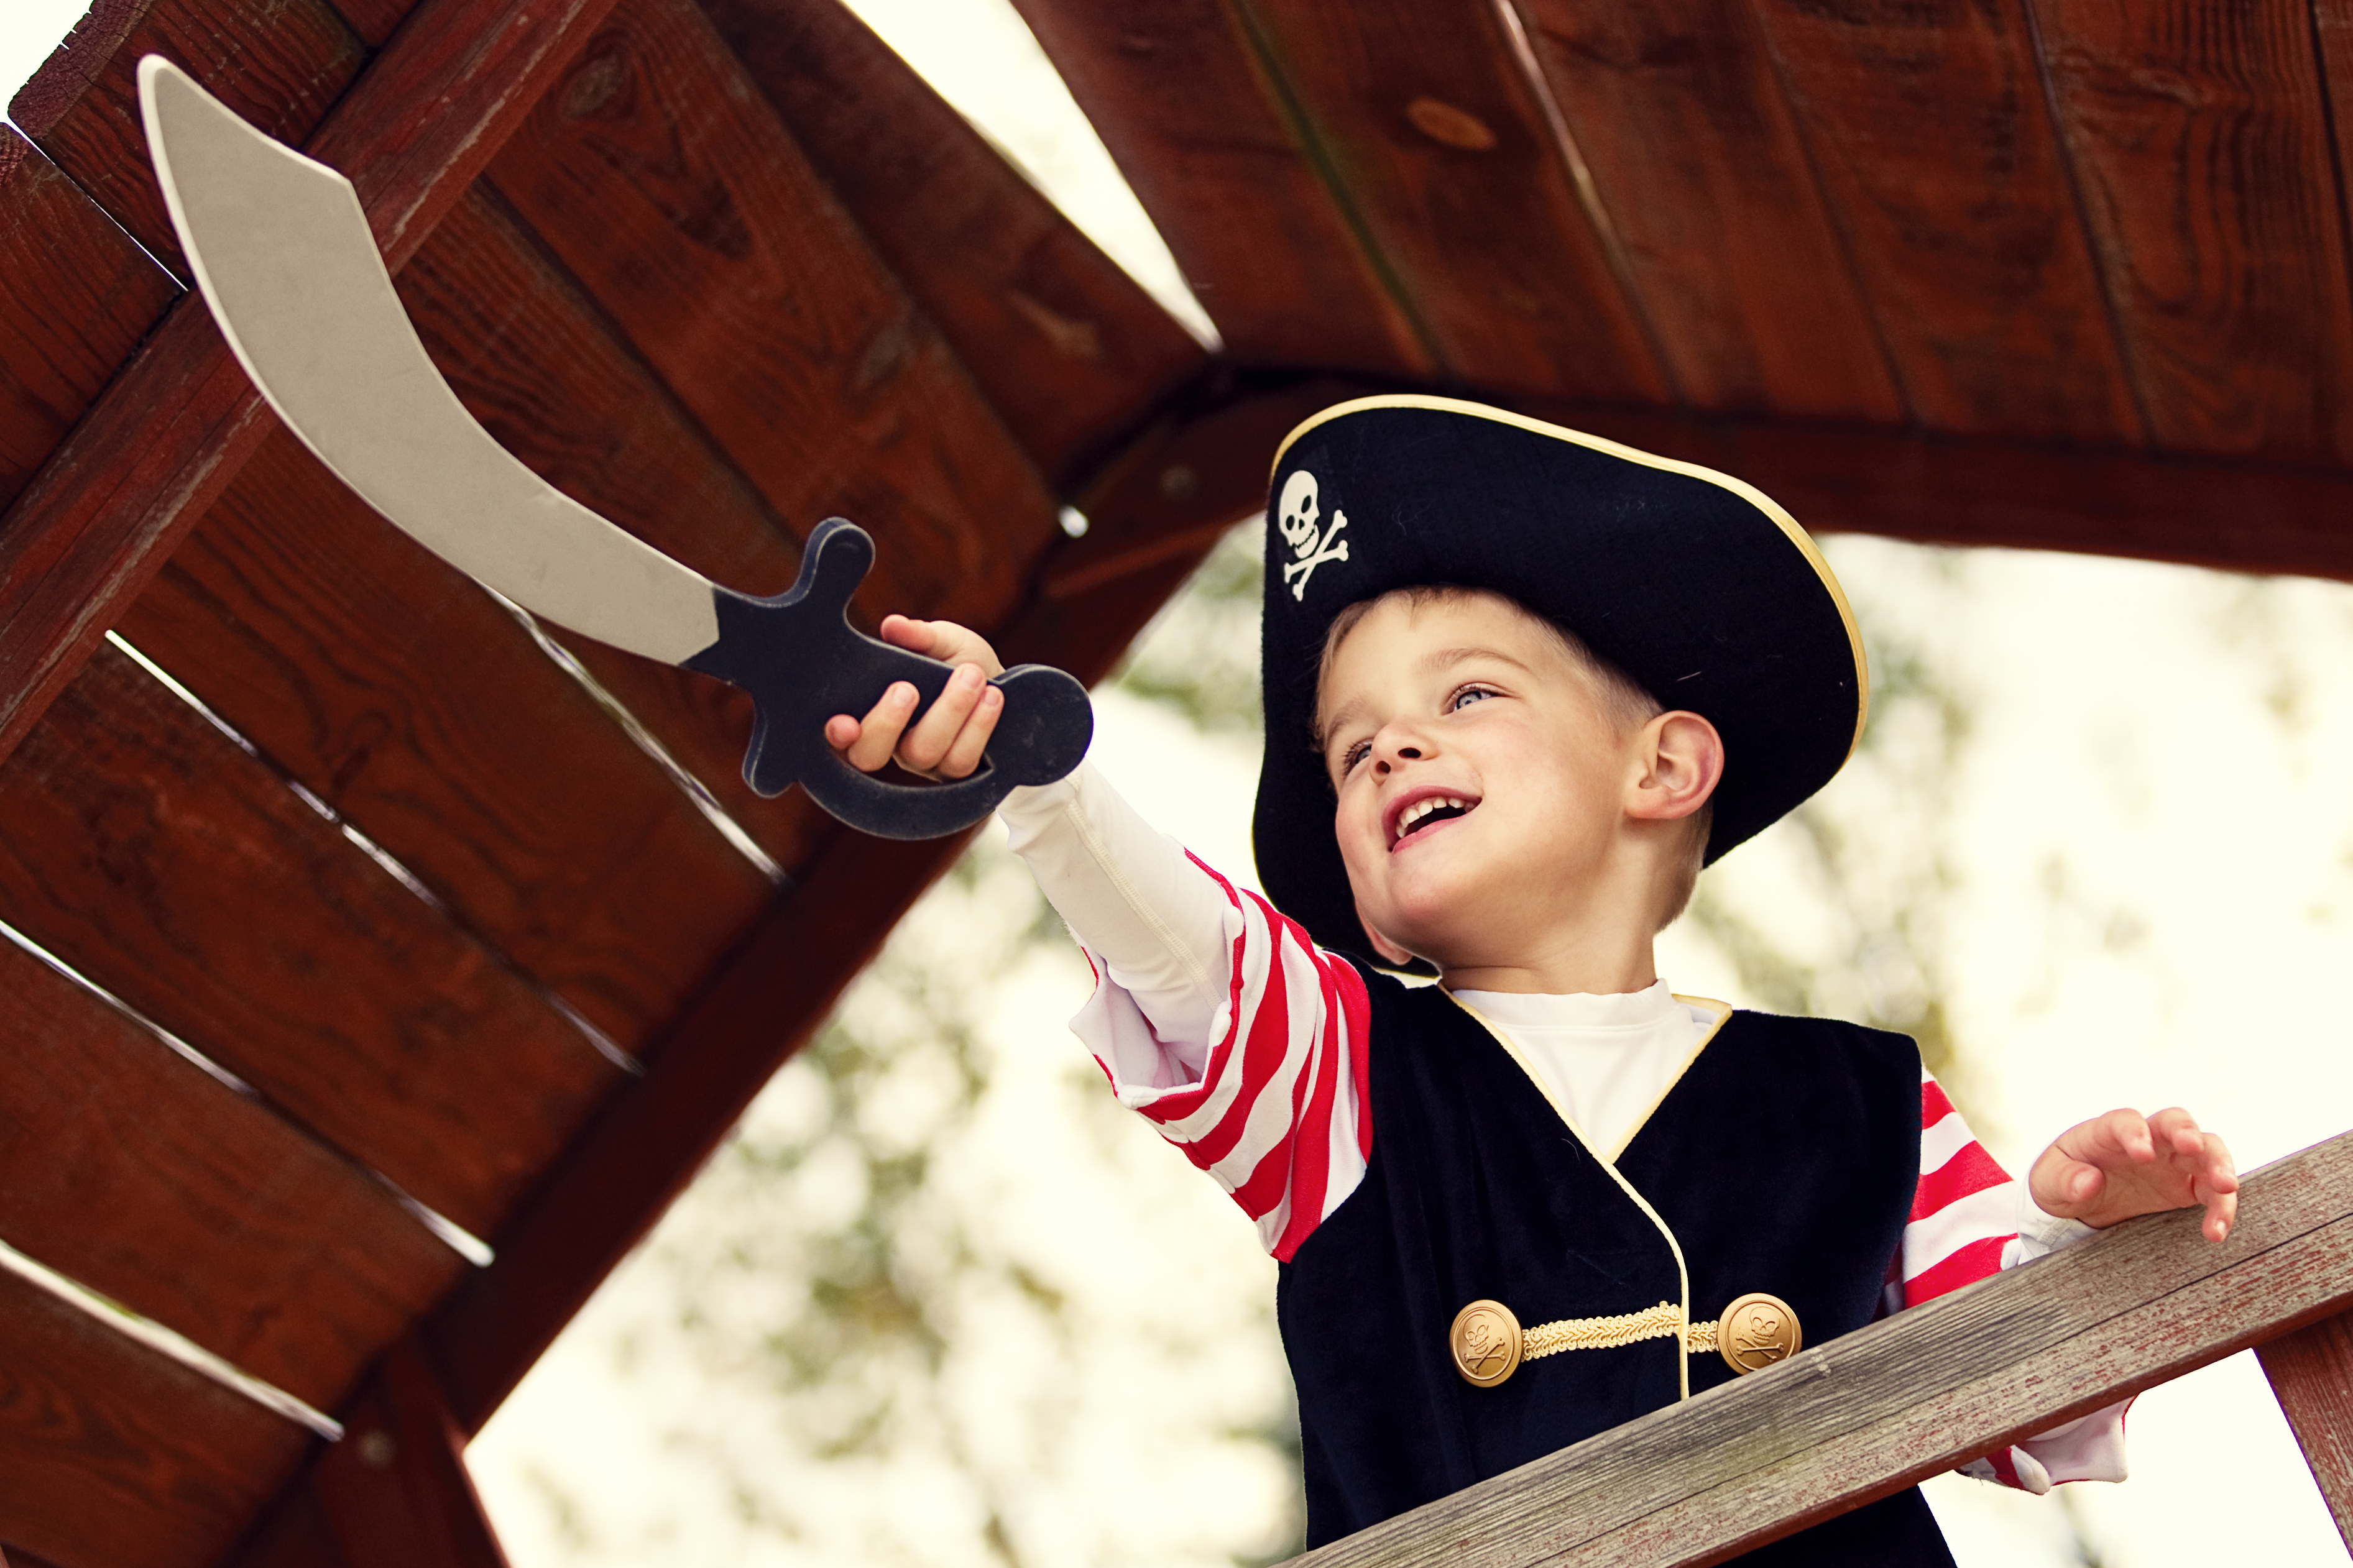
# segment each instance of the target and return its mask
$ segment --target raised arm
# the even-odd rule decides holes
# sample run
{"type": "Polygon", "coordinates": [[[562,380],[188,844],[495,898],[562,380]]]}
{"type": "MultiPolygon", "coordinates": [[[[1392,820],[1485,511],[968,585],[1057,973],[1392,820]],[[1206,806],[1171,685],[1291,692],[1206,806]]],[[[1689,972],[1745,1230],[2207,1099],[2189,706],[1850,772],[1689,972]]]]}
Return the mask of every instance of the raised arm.
{"type": "MultiPolygon", "coordinates": [[[[1251,1219],[1267,1250],[1284,1260],[1361,1183],[1370,1156],[1365,981],[1346,961],[1317,949],[1303,931],[1255,895],[1237,889],[1146,824],[1090,766],[1054,784],[1015,792],[1001,809],[1013,842],[1095,966],[1098,985],[1071,1025],[1103,1068],[1119,1099],[1221,1185],[1251,1219]]],[[[965,668],[919,720],[913,690],[889,692],[863,720],[838,715],[828,735],[854,764],[871,770],[892,757],[916,771],[957,777],[976,767],[997,713],[985,681],[997,661],[985,642],[963,627],[890,617],[880,629],[886,639],[965,668]]]]}

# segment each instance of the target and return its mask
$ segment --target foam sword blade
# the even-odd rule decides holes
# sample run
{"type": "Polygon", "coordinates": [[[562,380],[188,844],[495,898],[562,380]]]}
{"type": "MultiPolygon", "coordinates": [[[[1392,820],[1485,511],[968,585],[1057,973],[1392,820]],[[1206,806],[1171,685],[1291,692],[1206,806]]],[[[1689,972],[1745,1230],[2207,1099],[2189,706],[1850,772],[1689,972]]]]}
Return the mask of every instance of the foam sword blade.
{"type": "Polygon", "coordinates": [[[892,680],[912,681],[928,704],[945,686],[949,667],[867,637],[847,623],[845,606],[872,561],[872,541],[851,522],[830,519],[811,534],[793,588],[759,599],[715,584],[561,493],[505,450],[467,411],[431,362],[396,295],[353,186],[338,172],[279,143],[238,118],[172,63],[151,54],[139,66],[140,98],[151,150],[173,222],[202,291],[231,350],[283,422],[329,468],[380,514],[452,565],[545,619],[619,648],[718,676],[749,690],[758,709],[744,777],[763,795],[800,783],[820,805],[850,826],[883,837],[923,838],[955,832],[983,818],[1012,786],[1060,778],[1084,755],[1092,730],[1085,690],[1060,670],[1025,665],[998,677],[1006,707],[981,772],[950,785],[894,785],[849,767],[822,738],[827,716],[867,711],[892,680]]]}

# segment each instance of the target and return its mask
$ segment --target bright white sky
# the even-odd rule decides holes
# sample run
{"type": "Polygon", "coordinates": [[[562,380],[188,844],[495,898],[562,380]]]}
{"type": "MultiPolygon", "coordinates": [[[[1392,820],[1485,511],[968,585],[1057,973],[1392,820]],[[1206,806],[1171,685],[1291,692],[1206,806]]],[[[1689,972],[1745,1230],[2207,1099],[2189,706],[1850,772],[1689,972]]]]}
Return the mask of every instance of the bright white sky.
{"type": "MultiPolygon", "coordinates": [[[[2353,1033],[2335,1005],[2353,931],[2353,587],[2295,581],[2267,584],[2149,564],[2002,552],[1959,558],[1957,588],[1922,552],[1872,540],[1831,542],[1839,572],[1882,615],[1934,617],[1936,638],[1968,682],[1978,725],[1958,798],[1957,920],[1947,960],[1981,1131],[2014,1170],[2065,1123],[2116,1103],[2188,1103],[2253,1166],[2353,1125],[2353,1033]]],[[[2252,1358],[2242,1356],[2143,1397],[2131,1419],[2134,1482],[2035,1500],[1953,1479],[1931,1486],[1963,1563],[2067,1563],[2063,1507],[2073,1509],[2111,1568],[2342,1563],[2343,1552],[2252,1358]]],[[[646,1384],[617,1379],[604,1335],[628,1318],[607,1293],[526,1384],[472,1450],[479,1479],[518,1566],[676,1559],[683,1531],[709,1568],[775,1560],[776,1541],[680,1523],[685,1513],[746,1506],[712,1489],[694,1457],[646,1439],[646,1384]],[[641,1557],[589,1551],[584,1523],[552,1502],[551,1477],[589,1493],[607,1539],[644,1542],[641,1557]]],[[[859,0],[858,8],[1154,291],[1206,330],[1156,236],[1005,0],[859,0]]],[[[1154,818],[1229,872],[1248,876],[1247,816],[1255,761],[1230,741],[1204,740],[1158,710],[1116,696],[1101,703],[1100,763],[1154,818]]],[[[1206,1195],[1152,1199],[1187,1280],[1229,1279],[1220,1300],[1247,1303],[1271,1279],[1241,1225],[1206,1195]]],[[[11,94],[81,12],[80,0],[8,0],[0,6],[0,91],[11,94]]],[[[1014,988],[992,1027],[1032,1053],[1076,1052],[1060,1023],[1078,1001],[1067,972],[1014,988]]],[[[1130,1458],[1089,1484],[1110,1510],[1151,1442],[1113,1388],[1097,1410],[1097,1458],[1130,1458]]],[[[1662,962],[1679,989],[1743,1000],[1723,961],[1677,930],[1663,939],[1662,962]]],[[[1787,857],[1763,839],[1712,875],[1768,906],[1787,857]]],[[[681,1365],[663,1394],[673,1404],[719,1399],[681,1365]]],[[[989,1180],[1067,1182],[1049,1160],[989,1180]]],[[[1255,1481],[1222,1476],[1208,1489],[1246,1508],[1255,1481]]],[[[1155,1275],[1140,1257],[1123,1265],[1147,1293],[1155,1275]]],[[[813,1541],[794,1560],[830,1559],[813,1541]]],[[[1145,1401],[1182,1396],[1182,1380],[1145,1401]]]]}

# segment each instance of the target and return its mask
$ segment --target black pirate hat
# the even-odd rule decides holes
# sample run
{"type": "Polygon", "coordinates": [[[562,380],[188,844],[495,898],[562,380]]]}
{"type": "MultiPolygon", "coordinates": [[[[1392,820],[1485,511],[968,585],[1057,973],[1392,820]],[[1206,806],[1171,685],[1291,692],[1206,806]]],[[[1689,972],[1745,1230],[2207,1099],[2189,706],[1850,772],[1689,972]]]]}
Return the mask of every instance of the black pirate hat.
{"type": "Polygon", "coordinates": [[[1430,396],[1388,395],[1339,404],[1298,426],[1276,454],[1267,518],[1262,668],[1266,748],[1254,818],[1254,847],[1261,881],[1275,903],[1327,948],[1367,952],[1333,829],[1333,792],[1312,737],[1320,657],[1331,622],[1343,607],[1405,586],[1448,584],[1498,591],[1575,634],[1667,706],[1702,713],[1721,731],[1727,752],[1705,858],[1712,862],[1804,801],[1840,770],[1860,736],[1869,697],[1862,644],[1842,592],[1811,540],[1785,510],[1740,479],[1483,405],[1430,396]]]}

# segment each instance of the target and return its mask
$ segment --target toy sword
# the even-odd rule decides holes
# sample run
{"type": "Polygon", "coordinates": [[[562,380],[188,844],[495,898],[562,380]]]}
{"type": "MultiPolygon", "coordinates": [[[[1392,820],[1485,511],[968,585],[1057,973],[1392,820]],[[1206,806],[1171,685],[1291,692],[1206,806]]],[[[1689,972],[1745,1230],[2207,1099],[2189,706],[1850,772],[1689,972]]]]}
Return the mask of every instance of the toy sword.
{"type": "Polygon", "coordinates": [[[170,62],[151,54],[139,66],[141,102],[153,156],[174,226],[204,295],[234,353],[290,429],[363,500],[427,549],[532,613],[614,647],[715,676],[747,690],[757,707],[744,776],[758,794],[774,796],[797,781],[834,816],[871,835],[905,839],[942,837],[981,820],[1015,784],[1050,783],[1078,764],[1092,736],[1087,693],[1069,674],[1043,666],[1019,666],[997,679],[1006,700],[982,770],[963,780],[933,786],[893,784],[852,768],[823,738],[832,714],[864,715],[893,680],[912,682],[926,706],[944,690],[951,668],[860,634],[846,621],[846,605],[873,560],[872,540],[852,522],[828,519],[809,536],[795,585],[774,598],[754,598],[713,584],[559,492],[502,448],[465,409],[429,359],[396,295],[353,187],[341,174],[277,142],[238,118],[170,62]]]}

